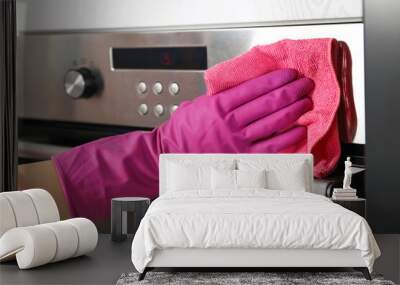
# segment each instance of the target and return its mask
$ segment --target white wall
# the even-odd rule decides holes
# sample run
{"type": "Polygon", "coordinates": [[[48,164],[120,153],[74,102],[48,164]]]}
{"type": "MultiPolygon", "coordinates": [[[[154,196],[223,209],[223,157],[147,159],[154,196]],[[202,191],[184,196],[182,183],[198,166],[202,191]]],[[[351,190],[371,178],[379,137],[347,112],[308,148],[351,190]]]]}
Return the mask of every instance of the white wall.
{"type": "Polygon", "coordinates": [[[111,28],[140,28],[174,26],[206,26],[210,25],[219,26],[265,25],[269,22],[289,22],[296,21],[319,22],[323,21],[334,22],[360,20],[362,16],[362,0],[195,0],[83,0],[17,0],[19,5],[17,11],[19,19],[20,28],[31,31],[111,28]]]}

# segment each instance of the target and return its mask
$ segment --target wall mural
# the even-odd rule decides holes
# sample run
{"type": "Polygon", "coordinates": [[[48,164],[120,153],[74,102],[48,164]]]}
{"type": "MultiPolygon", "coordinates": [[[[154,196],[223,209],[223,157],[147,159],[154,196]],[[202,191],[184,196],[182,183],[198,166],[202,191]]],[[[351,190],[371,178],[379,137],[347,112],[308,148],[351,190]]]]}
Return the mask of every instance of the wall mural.
{"type": "Polygon", "coordinates": [[[357,120],[352,92],[351,71],[351,56],[346,43],[326,38],[324,39],[285,40],[269,45],[256,46],[244,54],[214,66],[205,72],[206,94],[182,103],[168,121],[151,131],[134,132],[106,138],[80,146],[56,156],[53,159],[66,194],[73,203],[72,214],[97,219],[105,218],[109,210],[109,197],[132,195],[154,198],[158,196],[158,159],[160,153],[298,153],[311,152],[314,156],[314,176],[325,177],[335,168],[340,156],[340,140],[350,142],[354,139],[357,127],[357,120]]]}

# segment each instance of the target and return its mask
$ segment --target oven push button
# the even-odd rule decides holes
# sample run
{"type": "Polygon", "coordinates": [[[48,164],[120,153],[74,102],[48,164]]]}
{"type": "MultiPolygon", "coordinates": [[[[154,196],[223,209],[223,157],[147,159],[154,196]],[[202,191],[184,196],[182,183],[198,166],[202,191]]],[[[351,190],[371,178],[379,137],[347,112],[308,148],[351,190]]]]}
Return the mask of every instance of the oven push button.
{"type": "Polygon", "coordinates": [[[177,110],[178,106],[179,105],[172,105],[171,107],[170,105],[169,111],[171,115],[177,110]]]}
{"type": "Polygon", "coordinates": [[[169,93],[174,96],[176,96],[179,92],[180,88],[178,84],[175,82],[174,82],[170,84],[169,87],[169,93]]]}
{"type": "Polygon", "coordinates": [[[159,82],[157,82],[154,84],[152,89],[154,94],[156,95],[160,95],[163,90],[163,87],[161,83],[159,82]]]}
{"type": "Polygon", "coordinates": [[[136,89],[138,90],[136,91],[140,94],[143,94],[147,92],[147,86],[145,82],[139,82],[136,89]]]}
{"type": "Polygon", "coordinates": [[[155,116],[159,117],[163,115],[164,113],[164,109],[163,105],[159,104],[158,104],[154,106],[153,111],[155,115],[155,116]]]}
{"type": "Polygon", "coordinates": [[[138,108],[138,113],[142,116],[146,115],[148,112],[148,106],[145,104],[140,104],[138,108]]]}

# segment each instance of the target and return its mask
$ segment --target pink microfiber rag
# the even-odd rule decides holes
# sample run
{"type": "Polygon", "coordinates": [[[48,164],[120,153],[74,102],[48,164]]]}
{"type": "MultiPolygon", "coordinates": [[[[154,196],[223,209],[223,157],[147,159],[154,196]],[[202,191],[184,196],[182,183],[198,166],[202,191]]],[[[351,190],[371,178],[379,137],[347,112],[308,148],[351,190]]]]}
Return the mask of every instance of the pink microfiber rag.
{"type": "Polygon", "coordinates": [[[207,88],[207,95],[213,95],[225,89],[230,88],[264,73],[280,68],[292,68],[298,70],[301,75],[311,78],[315,84],[315,88],[310,95],[313,102],[313,109],[299,118],[297,124],[307,126],[307,140],[294,148],[287,149],[283,152],[295,152],[299,153],[310,152],[314,155],[314,176],[322,177],[330,173],[335,167],[340,155],[340,145],[337,118],[336,114],[340,103],[340,86],[338,81],[332,56],[336,43],[336,39],[324,38],[322,39],[290,40],[283,40],[273,44],[256,46],[246,53],[232,59],[216,65],[205,72],[205,81],[207,88]]]}

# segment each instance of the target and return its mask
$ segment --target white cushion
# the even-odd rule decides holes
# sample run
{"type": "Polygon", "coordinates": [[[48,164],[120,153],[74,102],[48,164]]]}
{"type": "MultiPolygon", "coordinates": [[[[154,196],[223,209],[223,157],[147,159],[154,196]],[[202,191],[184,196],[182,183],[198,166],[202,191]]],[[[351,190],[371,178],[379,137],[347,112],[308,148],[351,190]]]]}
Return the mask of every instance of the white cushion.
{"type": "Polygon", "coordinates": [[[97,229],[93,222],[85,218],[72,218],[74,219],[69,219],[62,222],[68,223],[73,226],[78,234],[79,239],[78,246],[74,255],[72,256],[75,257],[80,256],[92,251],[96,248],[98,240],[98,234],[97,229]]]}
{"type": "Polygon", "coordinates": [[[44,225],[37,225],[33,226],[12,228],[4,234],[0,239],[0,261],[7,260],[15,256],[20,269],[26,269],[42,265],[50,262],[55,257],[57,249],[57,240],[52,230],[44,225]]]}
{"type": "Polygon", "coordinates": [[[56,203],[50,193],[42,189],[30,189],[22,191],[13,191],[0,193],[0,237],[8,230],[15,227],[28,226],[58,221],[60,218],[56,203]]]}
{"type": "Polygon", "coordinates": [[[6,198],[0,194],[0,237],[6,232],[10,229],[17,227],[16,220],[10,203],[7,198],[6,198]]]}
{"type": "Polygon", "coordinates": [[[30,196],[22,191],[14,191],[10,192],[4,192],[0,193],[0,195],[7,199],[12,209],[14,214],[17,227],[35,225],[39,223],[39,219],[33,201],[30,196]]]}
{"type": "Polygon", "coordinates": [[[261,169],[263,170],[235,170],[236,174],[237,188],[267,188],[267,177],[266,175],[267,173],[265,169],[261,169]]]}
{"type": "Polygon", "coordinates": [[[53,223],[48,223],[43,225],[51,230],[51,234],[54,235],[57,241],[57,244],[61,245],[57,247],[55,255],[50,262],[55,262],[63,260],[74,256],[78,248],[79,240],[78,232],[71,228],[70,224],[65,222],[55,222],[53,223]]]}
{"type": "Polygon", "coordinates": [[[60,220],[58,209],[54,199],[48,191],[41,189],[29,189],[22,192],[29,195],[32,200],[36,210],[39,220],[39,224],[54,222],[60,220]]]}
{"type": "Polygon", "coordinates": [[[234,169],[235,165],[235,160],[210,160],[206,162],[193,162],[187,159],[182,160],[176,160],[172,162],[168,162],[167,167],[167,174],[166,185],[167,191],[171,191],[198,190],[211,189],[211,168],[220,169],[234,169]]]}
{"type": "Polygon", "coordinates": [[[267,188],[274,190],[302,191],[306,191],[306,189],[311,189],[309,175],[310,171],[304,159],[294,160],[296,159],[286,160],[270,158],[262,159],[246,159],[242,158],[238,160],[238,169],[251,171],[258,170],[267,170],[267,188]]]}

